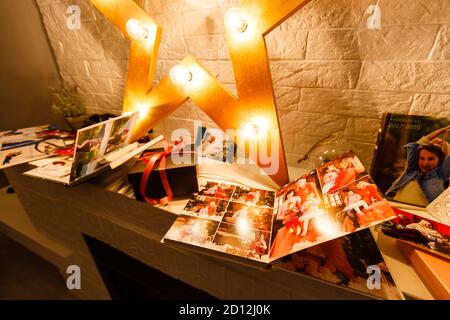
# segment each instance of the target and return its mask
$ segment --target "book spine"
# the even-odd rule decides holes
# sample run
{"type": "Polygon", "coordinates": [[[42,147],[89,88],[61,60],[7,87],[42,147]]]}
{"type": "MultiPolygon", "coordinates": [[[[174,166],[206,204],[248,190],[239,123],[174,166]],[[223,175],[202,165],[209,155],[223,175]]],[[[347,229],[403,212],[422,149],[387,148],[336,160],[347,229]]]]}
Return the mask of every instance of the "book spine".
{"type": "Polygon", "coordinates": [[[376,166],[377,162],[379,162],[381,157],[382,157],[383,146],[385,141],[386,134],[388,129],[390,120],[392,115],[392,113],[384,113],[383,116],[381,126],[377,137],[377,141],[374,150],[374,154],[372,160],[370,171],[370,174],[372,178],[376,178],[376,166]]]}

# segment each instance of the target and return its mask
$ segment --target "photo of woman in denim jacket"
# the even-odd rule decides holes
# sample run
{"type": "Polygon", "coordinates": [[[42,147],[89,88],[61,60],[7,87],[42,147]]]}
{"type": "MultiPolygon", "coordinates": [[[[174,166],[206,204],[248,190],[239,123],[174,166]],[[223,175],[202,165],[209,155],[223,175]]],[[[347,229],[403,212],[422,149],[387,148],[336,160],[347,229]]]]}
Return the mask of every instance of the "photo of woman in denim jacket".
{"type": "Polygon", "coordinates": [[[394,200],[422,206],[426,206],[436,198],[449,186],[450,168],[450,161],[449,148],[448,144],[445,140],[445,136],[450,132],[450,126],[448,126],[437,130],[418,140],[417,142],[409,143],[405,147],[407,154],[405,170],[386,192],[386,196],[394,196],[394,200]],[[439,138],[440,135],[444,135],[444,139],[439,138]]]}

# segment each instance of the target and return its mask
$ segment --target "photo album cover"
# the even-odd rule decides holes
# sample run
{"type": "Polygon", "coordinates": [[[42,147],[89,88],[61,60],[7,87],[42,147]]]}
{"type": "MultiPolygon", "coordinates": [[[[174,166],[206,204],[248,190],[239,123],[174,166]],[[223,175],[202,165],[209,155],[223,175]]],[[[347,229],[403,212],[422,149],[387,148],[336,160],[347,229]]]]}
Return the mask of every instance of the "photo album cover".
{"type": "Polygon", "coordinates": [[[394,218],[396,214],[381,194],[365,170],[360,159],[350,151],[276,191],[263,190],[223,183],[207,182],[197,194],[191,199],[165,236],[163,240],[185,243],[266,263],[270,262],[290,254],[369,227],[394,218]]]}
{"type": "Polygon", "coordinates": [[[128,139],[133,129],[137,117],[137,113],[132,113],[115,118],[78,130],[76,137],[73,156],[59,157],[29,163],[38,167],[24,173],[25,174],[31,176],[50,180],[68,185],[72,185],[94,175],[102,172],[106,170],[113,169],[141,152],[150,146],[159,141],[161,137],[153,140],[143,146],[137,147],[137,143],[129,144],[128,139]]]}
{"type": "Polygon", "coordinates": [[[428,219],[422,217],[402,210],[396,209],[397,213],[397,218],[382,224],[381,227],[383,234],[406,242],[419,248],[430,252],[450,260],[450,226],[428,219]]]}
{"type": "Polygon", "coordinates": [[[389,200],[424,208],[434,201],[442,193],[449,187],[450,171],[450,119],[444,118],[440,119],[431,117],[410,115],[394,114],[389,113],[384,115],[382,130],[379,136],[371,174],[380,189],[389,200]]]}
{"type": "Polygon", "coordinates": [[[56,129],[55,127],[48,125],[39,126],[0,132],[0,169],[48,157],[54,156],[72,154],[75,138],[73,133],[68,131],[56,129]]]}
{"type": "Polygon", "coordinates": [[[365,229],[358,232],[314,246],[302,251],[294,253],[286,257],[279,259],[272,264],[275,269],[285,270],[327,282],[331,284],[379,298],[383,299],[394,300],[403,299],[402,295],[397,287],[377,245],[369,229],[365,229]],[[368,281],[370,282],[371,271],[376,268],[379,270],[380,278],[380,282],[378,287],[372,286],[368,286],[368,281]]]}

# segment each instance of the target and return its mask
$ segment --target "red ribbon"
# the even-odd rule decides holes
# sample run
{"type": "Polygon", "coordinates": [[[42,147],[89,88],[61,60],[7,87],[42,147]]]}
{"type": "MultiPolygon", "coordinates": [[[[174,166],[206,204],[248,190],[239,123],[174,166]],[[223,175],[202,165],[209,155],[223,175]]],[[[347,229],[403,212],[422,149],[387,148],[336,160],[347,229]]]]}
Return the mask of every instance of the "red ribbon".
{"type": "Polygon", "coordinates": [[[147,163],[146,167],[143,173],[140,185],[140,191],[145,201],[150,204],[154,205],[159,203],[162,205],[166,205],[172,200],[173,196],[168,179],[166,173],[166,156],[170,155],[175,150],[181,150],[184,146],[182,137],[181,137],[175,141],[175,146],[170,146],[164,139],[163,144],[164,151],[155,153],[151,153],[147,154],[140,159],[147,163]],[[148,180],[152,170],[155,164],[160,159],[159,170],[161,179],[164,189],[166,193],[166,197],[160,199],[152,198],[146,196],[146,192],[148,180]]]}

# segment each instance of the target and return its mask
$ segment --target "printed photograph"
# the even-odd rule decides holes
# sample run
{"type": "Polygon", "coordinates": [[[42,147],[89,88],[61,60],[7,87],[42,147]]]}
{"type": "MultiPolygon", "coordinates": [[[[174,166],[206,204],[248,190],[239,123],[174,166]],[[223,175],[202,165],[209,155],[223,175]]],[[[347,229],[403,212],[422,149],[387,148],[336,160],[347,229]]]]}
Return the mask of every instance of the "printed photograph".
{"type": "Polygon", "coordinates": [[[235,186],[226,184],[224,183],[208,182],[207,183],[201,186],[198,195],[206,196],[221,199],[229,200],[231,197],[235,188],[235,186]]]}
{"type": "Polygon", "coordinates": [[[195,147],[199,158],[208,159],[214,160],[222,162],[233,163],[235,155],[235,146],[233,140],[228,137],[222,129],[199,127],[197,133],[195,147]]]}
{"type": "Polygon", "coordinates": [[[353,234],[326,242],[321,244],[290,255],[273,262],[275,267],[291,271],[328,282],[348,289],[355,290],[380,299],[395,300],[402,299],[402,297],[372,236],[370,230],[366,229],[353,234]],[[368,289],[367,280],[372,273],[370,268],[380,269],[380,283],[379,288],[368,289]]]}
{"type": "Polygon", "coordinates": [[[89,127],[78,131],[75,148],[74,159],[70,180],[72,181],[95,172],[98,167],[98,160],[104,155],[105,143],[105,132],[107,123],[100,123],[100,124],[89,127]]]}
{"type": "Polygon", "coordinates": [[[111,124],[111,127],[108,139],[108,142],[105,153],[109,153],[121,147],[126,143],[131,132],[132,127],[136,118],[136,113],[124,116],[123,116],[113,120],[111,124]]]}
{"type": "Polygon", "coordinates": [[[270,236],[270,232],[264,232],[252,229],[247,225],[238,225],[222,222],[219,227],[213,241],[216,250],[230,254],[248,258],[260,261],[267,262],[267,254],[269,246],[270,236]]]}
{"type": "Polygon", "coordinates": [[[293,183],[285,187],[280,194],[282,201],[279,201],[279,205],[276,216],[273,222],[272,231],[272,242],[270,254],[270,258],[273,259],[284,256],[294,251],[303,249],[337,236],[340,232],[338,223],[328,216],[323,199],[317,188],[317,181],[315,173],[310,173],[293,183]]]}
{"type": "Polygon", "coordinates": [[[321,187],[323,193],[331,193],[355,181],[362,176],[366,175],[365,169],[358,157],[351,150],[341,156],[317,169],[319,176],[321,187]]]}
{"type": "Polygon", "coordinates": [[[275,192],[271,191],[256,189],[245,187],[237,186],[233,194],[232,200],[234,201],[256,206],[264,206],[272,208],[274,207],[275,196],[275,192]]]}
{"type": "Polygon", "coordinates": [[[200,246],[205,246],[212,241],[215,234],[218,228],[219,222],[211,220],[195,217],[184,215],[180,215],[170,229],[166,235],[165,238],[186,243],[188,243],[200,246]]]}
{"type": "Polygon", "coordinates": [[[395,212],[390,206],[387,200],[383,198],[375,183],[369,176],[366,176],[338,190],[324,195],[328,211],[340,225],[344,233],[353,232],[358,229],[367,227],[384,220],[395,217],[395,212]]]}
{"type": "Polygon", "coordinates": [[[184,209],[184,213],[186,214],[218,221],[221,221],[223,216],[225,213],[227,207],[228,201],[204,196],[197,196],[189,201],[184,209]]]}
{"type": "Polygon", "coordinates": [[[380,136],[376,155],[372,167],[372,176],[382,191],[388,199],[422,207],[426,207],[438,197],[449,186],[450,170],[450,119],[441,119],[430,117],[393,114],[387,114],[384,118],[382,132],[380,136]]]}
{"type": "Polygon", "coordinates": [[[271,208],[259,207],[244,204],[240,203],[230,202],[228,206],[227,210],[223,219],[226,222],[238,225],[243,229],[248,228],[258,229],[263,231],[270,232],[271,230],[273,215],[273,211],[271,208]]]}
{"type": "Polygon", "coordinates": [[[398,210],[397,218],[387,222],[382,225],[382,231],[385,235],[406,241],[421,248],[444,257],[450,260],[450,226],[445,225],[404,211],[398,210]]]}

